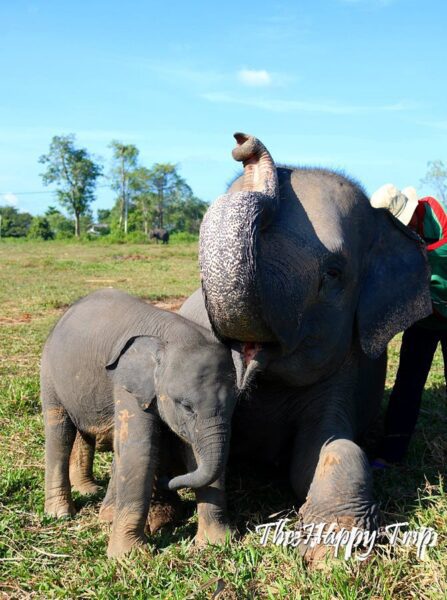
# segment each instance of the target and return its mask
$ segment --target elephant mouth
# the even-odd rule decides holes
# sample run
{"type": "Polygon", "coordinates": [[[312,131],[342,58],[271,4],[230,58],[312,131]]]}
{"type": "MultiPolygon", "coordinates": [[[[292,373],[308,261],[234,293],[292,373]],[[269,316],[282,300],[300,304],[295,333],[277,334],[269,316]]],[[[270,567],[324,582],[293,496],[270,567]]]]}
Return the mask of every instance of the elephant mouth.
{"type": "Polygon", "coordinates": [[[266,370],[270,362],[281,355],[281,347],[277,344],[254,342],[250,341],[246,342],[233,341],[230,345],[232,352],[233,361],[236,371],[236,379],[237,387],[240,393],[247,389],[258,374],[266,370]]]}
{"type": "Polygon", "coordinates": [[[246,342],[242,344],[242,353],[243,361],[246,368],[252,360],[255,360],[259,353],[263,350],[263,346],[261,343],[253,342],[246,342]]]}

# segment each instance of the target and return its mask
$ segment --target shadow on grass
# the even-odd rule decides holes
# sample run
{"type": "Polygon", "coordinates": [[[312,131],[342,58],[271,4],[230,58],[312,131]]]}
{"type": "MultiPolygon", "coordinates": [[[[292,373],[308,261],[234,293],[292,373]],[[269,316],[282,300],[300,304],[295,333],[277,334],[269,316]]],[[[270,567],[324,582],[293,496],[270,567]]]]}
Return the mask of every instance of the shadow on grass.
{"type": "MultiPolygon", "coordinates": [[[[420,416],[407,458],[403,464],[374,474],[374,494],[380,504],[383,525],[410,520],[419,507],[421,490],[430,491],[430,486],[438,484],[440,476],[445,475],[447,460],[447,405],[444,385],[433,386],[425,392],[420,416]]],[[[237,537],[241,538],[258,524],[296,515],[300,505],[288,481],[287,466],[282,469],[253,468],[252,464],[230,464],[227,480],[228,503],[230,523],[235,528],[237,537]]],[[[178,522],[164,527],[154,535],[153,541],[159,550],[180,542],[193,541],[197,528],[196,501],[182,499],[183,515],[178,522]]],[[[74,495],[77,509],[94,506],[98,512],[106,491],[109,479],[103,478],[97,481],[101,488],[96,494],[88,496],[74,495]]],[[[374,457],[383,429],[383,413],[362,444],[368,455],[374,457]]]]}
{"type": "Polygon", "coordinates": [[[195,503],[189,501],[185,501],[185,514],[183,518],[180,522],[163,527],[155,534],[153,540],[158,550],[161,550],[179,542],[193,542],[195,536],[197,531],[197,522],[188,520],[194,514],[195,508],[195,503]]]}
{"type": "MultiPolygon", "coordinates": [[[[433,385],[424,392],[420,415],[407,457],[403,463],[388,470],[374,473],[374,494],[380,505],[383,525],[411,519],[419,507],[421,494],[427,496],[446,474],[447,456],[447,402],[444,384],[433,385]]],[[[254,472],[252,466],[240,465],[236,468],[232,465],[229,470],[227,486],[228,491],[230,519],[242,535],[259,523],[264,523],[285,516],[293,517],[300,505],[288,482],[287,470],[267,472],[260,469],[254,472]]],[[[370,458],[376,457],[377,448],[383,433],[383,412],[381,416],[372,428],[362,445],[370,458]]],[[[384,407],[386,408],[389,395],[388,390],[384,407]]]]}
{"type": "Polygon", "coordinates": [[[100,488],[96,493],[92,494],[85,495],[78,492],[73,491],[73,500],[77,511],[93,506],[97,505],[98,512],[101,504],[101,503],[104,498],[106,493],[109,480],[104,478],[96,481],[100,488]]]}

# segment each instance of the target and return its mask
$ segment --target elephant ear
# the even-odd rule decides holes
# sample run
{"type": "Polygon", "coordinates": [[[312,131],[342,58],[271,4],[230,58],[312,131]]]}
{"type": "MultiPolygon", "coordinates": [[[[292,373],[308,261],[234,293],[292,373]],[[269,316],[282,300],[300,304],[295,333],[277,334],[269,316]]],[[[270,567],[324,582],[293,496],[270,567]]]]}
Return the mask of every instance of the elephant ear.
{"type": "Polygon", "coordinates": [[[362,349],[370,358],[377,358],[386,348],[387,343],[399,332],[405,330],[414,323],[432,313],[432,306],[429,289],[430,275],[425,246],[421,238],[395,218],[385,209],[374,209],[373,216],[376,222],[376,235],[370,250],[363,276],[357,312],[357,324],[362,349]]]}
{"type": "Polygon", "coordinates": [[[143,409],[147,409],[156,397],[156,369],[160,365],[164,351],[164,344],[159,338],[150,336],[136,336],[130,338],[118,345],[106,367],[109,376],[115,385],[119,385],[135,397],[143,409]]]}

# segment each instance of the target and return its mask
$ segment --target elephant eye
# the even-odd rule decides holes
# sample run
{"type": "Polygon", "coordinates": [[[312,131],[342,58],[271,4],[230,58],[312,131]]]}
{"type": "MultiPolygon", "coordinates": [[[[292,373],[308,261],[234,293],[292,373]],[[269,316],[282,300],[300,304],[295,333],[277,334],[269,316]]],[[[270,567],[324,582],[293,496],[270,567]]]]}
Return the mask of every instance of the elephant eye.
{"type": "Polygon", "coordinates": [[[194,413],[193,409],[191,405],[188,401],[183,399],[179,399],[177,402],[179,403],[186,412],[192,414],[194,413]]]}
{"type": "Polygon", "coordinates": [[[336,279],[340,277],[341,276],[341,272],[339,269],[335,268],[328,268],[325,274],[328,278],[332,279],[336,279]]]}
{"type": "Polygon", "coordinates": [[[318,294],[322,291],[325,285],[334,282],[338,281],[341,277],[341,270],[335,267],[330,267],[325,270],[322,275],[318,289],[318,294]]]}

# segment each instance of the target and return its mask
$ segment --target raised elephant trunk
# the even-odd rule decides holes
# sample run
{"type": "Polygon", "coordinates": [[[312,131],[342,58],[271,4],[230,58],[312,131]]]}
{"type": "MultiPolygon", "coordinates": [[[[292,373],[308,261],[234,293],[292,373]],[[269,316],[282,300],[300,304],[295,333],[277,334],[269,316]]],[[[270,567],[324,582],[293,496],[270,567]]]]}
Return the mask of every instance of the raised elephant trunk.
{"type": "Polygon", "coordinates": [[[256,138],[243,133],[235,133],[234,136],[237,142],[237,146],[232,150],[232,155],[235,160],[243,163],[244,169],[244,174],[242,191],[261,192],[271,197],[274,203],[267,203],[264,207],[264,212],[277,207],[270,204],[275,205],[278,200],[278,182],[276,170],[273,160],[270,154],[263,144],[256,138]]]}
{"type": "Polygon", "coordinates": [[[209,485],[218,479],[225,467],[229,449],[230,431],[229,425],[225,423],[213,423],[202,429],[193,445],[195,453],[198,458],[198,466],[196,470],[184,475],[178,476],[169,481],[168,486],[169,490],[177,490],[186,487],[195,489],[209,485]]]}
{"type": "Polygon", "coordinates": [[[279,206],[279,190],[276,168],[269,152],[257,138],[241,133],[235,133],[237,145],[233,152],[233,157],[244,164],[244,175],[241,185],[236,184],[235,190],[220,196],[208,210],[201,226],[199,255],[202,284],[208,314],[215,333],[222,339],[234,339],[246,342],[266,342],[275,341],[275,337],[263,319],[258,289],[259,285],[256,260],[259,232],[271,223],[279,206]]]}

